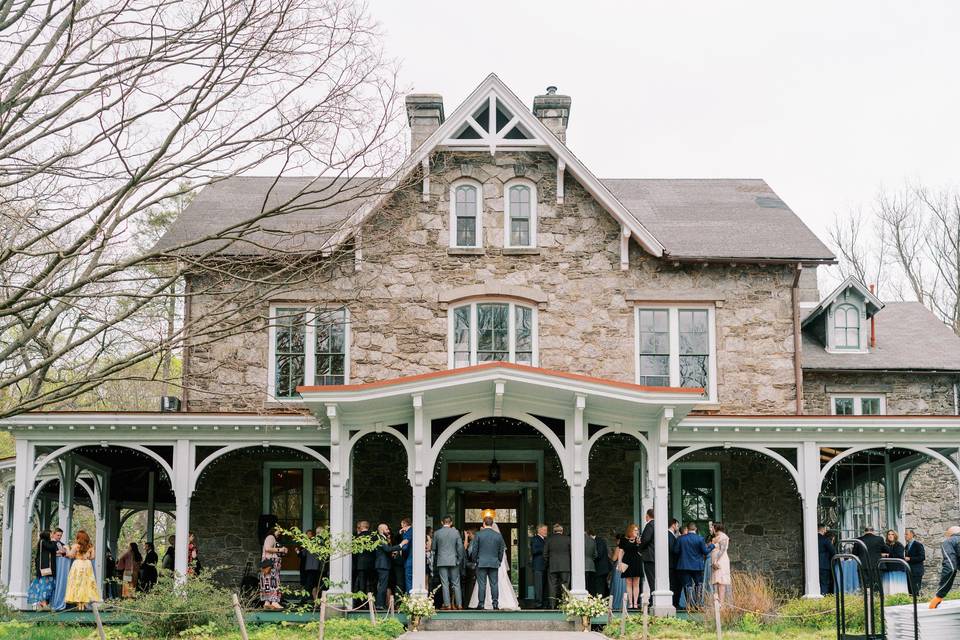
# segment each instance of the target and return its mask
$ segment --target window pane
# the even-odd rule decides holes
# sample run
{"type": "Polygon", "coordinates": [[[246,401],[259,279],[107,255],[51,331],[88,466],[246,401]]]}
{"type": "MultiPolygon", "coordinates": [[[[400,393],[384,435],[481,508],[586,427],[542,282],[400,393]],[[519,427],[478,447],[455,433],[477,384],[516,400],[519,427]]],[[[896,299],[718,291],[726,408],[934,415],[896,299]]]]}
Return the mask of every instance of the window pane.
{"type": "Polygon", "coordinates": [[[834,398],[834,413],[837,415],[854,415],[854,402],[853,398],[834,398]]]}
{"type": "Polygon", "coordinates": [[[515,306],[515,348],[516,356],[515,361],[522,364],[533,364],[532,320],[533,312],[531,308],[520,306],[515,306]]]}
{"type": "Polygon", "coordinates": [[[468,247],[476,246],[476,218],[467,218],[457,217],[456,242],[457,246],[468,247]]]}
{"type": "Polygon", "coordinates": [[[708,356],[680,356],[680,387],[698,387],[706,389],[708,385],[708,356]]]}
{"type": "Polygon", "coordinates": [[[284,398],[297,396],[296,387],[304,384],[305,356],[305,315],[302,309],[283,308],[277,310],[275,334],[275,396],[284,398]]]}
{"type": "Polygon", "coordinates": [[[457,187],[455,191],[456,235],[456,246],[476,246],[476,231],[478,195],[477,188],[472,185],[462,185],[457,187]]]}
{"type": "Polygon", "coordinates": [[[698,528],[705,530],[708,522],[716,519],[716,497],[715,474],[712,469],[680,469],[680,495],[682,519],[684,523],[692,521],[698,523],[698,528]]]}
{"type": "Polygon", "coordinates": [[[345,380],[346,338],[346,310],[317,310],[315,322],[315,385],[331,385],[344,384],[345,380]]]}
{"type": "Polygon", "coordinates": [[[682,387],[698,387],[707,388],[709,381],[709,344],[708,323],[709,315],[706,310],[680,310],[678,314],[680,353],[679,363],[680,369],[680,383],[682,387]]]}
{"type": "Polygon", "coordinates": [[[861,415],[881,415],[881,405],[880,398],[875,397],[873,398],[861,398],[861,415]]]}
{"type": "Polygon", "coordinates": [[[528,219],[511,219],[511,229],[510,244],[513,246],[531,246],[530,231],[530,225],[528,219]]]}
{"type": "Polygon", "coordinates": [[[454,367],[470,366],[470,304],[454,309],[454,343],[453,347],[454,351],[454,367]]]}
{"type": "Polygon", "coordinates": [[[506,361],[509,356],[509,335],[508,318],[509,304],[477,304],[478,321],[477,352],[477,362],[498,361],[506,361]]]}
{"type": "Polygon", "coordinates": [[[645,355],[641,355],[640,360],[640,378],[639,383],[643,385],[654,386],[669,386],[669,356],[645,355]]]}

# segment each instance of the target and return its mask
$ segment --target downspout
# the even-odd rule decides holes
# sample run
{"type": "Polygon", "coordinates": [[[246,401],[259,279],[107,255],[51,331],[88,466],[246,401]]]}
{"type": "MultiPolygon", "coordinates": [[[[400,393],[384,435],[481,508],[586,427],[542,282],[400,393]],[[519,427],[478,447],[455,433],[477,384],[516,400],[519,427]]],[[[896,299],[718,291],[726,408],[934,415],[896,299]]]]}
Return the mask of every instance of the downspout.
{"type": "Polygon", "coordinates": [[[802,263],[797,263],[795,268],[793,281],[791,290],[792,302],[794,349],[794,367],[796,391],[796,415],[803,415],[803,379],[801,359],[802,339],[800,317],[799,284],[803,267],[802,263]]]}

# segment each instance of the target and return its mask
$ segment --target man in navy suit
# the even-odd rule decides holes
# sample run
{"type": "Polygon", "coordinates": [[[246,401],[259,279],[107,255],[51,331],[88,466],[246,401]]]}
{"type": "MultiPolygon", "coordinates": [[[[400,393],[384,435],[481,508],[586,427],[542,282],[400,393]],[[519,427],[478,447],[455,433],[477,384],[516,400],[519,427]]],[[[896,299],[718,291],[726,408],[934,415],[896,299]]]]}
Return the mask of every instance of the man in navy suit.
{"type": "Polygon", "coordinates": [[[413,534],[410,518],[403,518],[401,521],[400,534],[401,532],[401,543],[403,547],[401,554],[404,561],[405,593],[410,593],[413,587],[413,556],[412,552],[413,544],[413,534]]]}
{"type": "Polygon", "coordinates": [[[531,559],[534,587],[534,608],[543,610],[544,606],[543,596],[546,577],[546,565],[543,554],[548,528],[546,524],[540,524],[537,529],[537,533],[530,539],[531,559]]]}
{"type": "Polygon", "coordinates": [[[819,578],[821,595],[832,593],[831,565],[833,556],[837,553],[831,540],[827,535],[827,529],[826,525],[822,523],[818,525],[818,550],[819,578]]]}
{"type": "Polygon", "coordinates": [[[707,545],[702,537],[697,532],[697,526],[694,521],[687,524],[687,533],[679,537],[675,543],[678,556],[677,570],[681,578],[686,597],[687,609],[691,609],[691,605],[698,605],[704,577],[705,558],[713,550],[714,545],[707,545]]]}
{"type": "Polygon", "coordinates": [[[924,566],[925,558],[925,546],[917,540],[913,529],[906,529],[905,536],[906,545],[904,555],[906,560],[910,566],[910,581],[909,585],[911,594],[918,593],[922,585],[922,581],[925,570],[924,566]]]}
{"type": "Polygon", "coordinates": [[[677,564],[679,557],[678,551],[676,547],[676,542],[679,538],[679,521],[674,518],[669,519],[668,538],[669,573],[670,587],[672,594],[673,605],[675,609],[679,609],[682,584],[677,568],[677,564]]]}

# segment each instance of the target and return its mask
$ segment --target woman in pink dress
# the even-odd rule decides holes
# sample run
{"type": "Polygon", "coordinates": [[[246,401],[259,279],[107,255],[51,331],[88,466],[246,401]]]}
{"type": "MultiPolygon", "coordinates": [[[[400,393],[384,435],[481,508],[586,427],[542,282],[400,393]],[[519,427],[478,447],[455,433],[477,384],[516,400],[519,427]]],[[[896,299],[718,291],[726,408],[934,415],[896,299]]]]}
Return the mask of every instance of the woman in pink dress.
{"type": "Polygon", "coordinates": [[[710,556],[712,573],[710,579],[710,583],[714,588],[721,606],[724,602],[725,596],[732,582],[731,577],[729,550],[730,539],[725,532],[723,523],[717,522],[712,525],[714,533],[712,540],[714,548],[710,556]]]}

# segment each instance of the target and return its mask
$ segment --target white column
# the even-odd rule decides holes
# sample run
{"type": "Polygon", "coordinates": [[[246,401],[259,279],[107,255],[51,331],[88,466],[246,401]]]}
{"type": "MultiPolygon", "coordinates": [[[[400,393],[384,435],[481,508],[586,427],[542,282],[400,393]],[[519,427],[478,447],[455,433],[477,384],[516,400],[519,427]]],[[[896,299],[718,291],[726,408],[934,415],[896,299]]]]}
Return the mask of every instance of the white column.
{"type": "Polygon", "coordinates": [[[107,527],[107,514],[109,491],[109,476],[100,476],[99,489],[95,490],[93,509],[95,517],[95,551],[96,555],[95,568],[96,579],[102,594],[105,575],[105,558],[109,535],[107,527]]]}
{"type": "Polygon", "coordinates": [[[820,452],[816,442],[804,441],[799,450],[801,486],[803,551],[804,555],[804,598],[821,598],[819,582],[819,559],[817,530],[818,520],[818,502],[820,490],[820,452]]]}
{"type": "Polygon", "coordinates": [[[571,547],[571,596],[584,597],[588,594],[585,584],[585,546],[584,487],[587,477],[587,462],[585,458],[586,426],[584,419],[586,396],[578,393],[575,397],[571,444],[567,446],[573,470],[570,485],[570,497],[571,519],[570,527],[571,547]]]}
{"type": "Polygon", "coordinates": [[[186,439],[178,439],[174,445],[173,483],[176,505],[174,569],[180,580],[186,578],[188,566],[188,544],[190,528],[190,509],[191,499],[190,482],[193,469],[193,454],[191,442],[186,439]]]}
{"type": "Polygon", "coordinates": [[[147,524],[146,541],[154,544],[155,514],[155,491],[156,475],[155,471],[150,471],[148,475],[147,510],[147,524]]]}
{"type": "Polygon", "coordinates": [[[64,531],[63,539],[67,541],[72,540],[72,523],[76,477],[76,471],[72,453],[68,453],[57,463],[60,477],[60,495],[58,519],[59,527],[64,531]]]}
{"type": "Polygon", "coordinates": [[[413,505],[412,522],[413,532],[412,543],[414,548],[411,552],[413,560],[411,593],[424,596],[427,592],[425,586],[425,570],[426,558],[425,545],[426,537],[425,533],[426,519],[426,484],[429,480],[429,476],[424,473],[424,466],[425,458],[428,454],[429,443],[426,436],[427,432],[426,428],[422,395],[416,394],[411,397],[414,415],[413,436],[414,440],[413,455],[412,499],[413,505]]]}
{"type": "Polygon", "coordinates": [[[4,494],[3,498],[2,547],[0,550],[0,583],[9,584],[10,574],[10,569],[12,526],[13,511],[14,487],[11,483],[3,488],[4,494]]]}
{"type": "Polygon", "coordinates": [[[35,451],[33,443],[27,440],[17,439],[15,443],[15,451],[16,461],[12,532],[9,550],[10,556],[10,568],[9,595],[12,606],[20,608],[27,608],[26,597],[30,580],[29,564],[30,566],[32,544],[31,535],[32,506],[30,500],[33,485],[32,478],[35,451]]]}
{"type": "MultiPolygon", "coordinates": [[[[353,533],[346,518],[346,499],[347,485],[350,475],[350,457],[347,442],[341,442],[342,433],[338,408],[336,404],[327,404],[326,414],[330,427],[330,484],[330,540],[337,541],[353,533]]],[[[348,555],[330,559],[329,577],[331,585],[330,591],[334,593],[350,592],[352,580],[352,568],[351,559],[348,555]]]]}
{"type": "Polygon", "coordinates": [[[651,438],[651,447],[654,453],[649,462],[654,478],[654,526],[655,579],[656,587],[653,593],[654,615],[662,616],[676,614],[673,604],[673,595],[670,588],[669,573],[668,527],[669,515],[667,474],[668,470],[668,434],[670,421],[673,417],[673,408],[665,407],[662,411],[656,433],[656,438],[651,438]]]}

